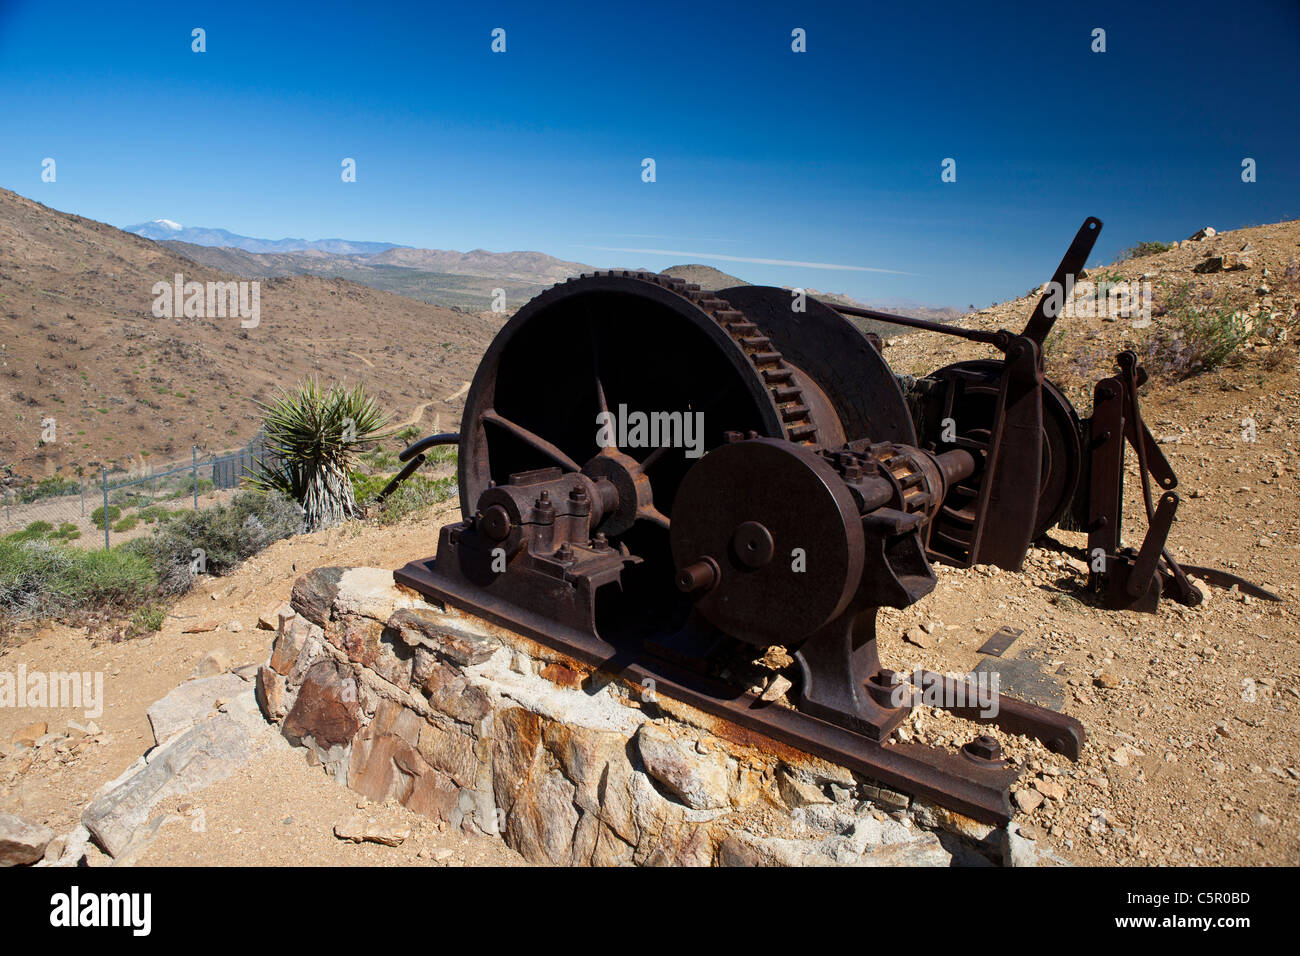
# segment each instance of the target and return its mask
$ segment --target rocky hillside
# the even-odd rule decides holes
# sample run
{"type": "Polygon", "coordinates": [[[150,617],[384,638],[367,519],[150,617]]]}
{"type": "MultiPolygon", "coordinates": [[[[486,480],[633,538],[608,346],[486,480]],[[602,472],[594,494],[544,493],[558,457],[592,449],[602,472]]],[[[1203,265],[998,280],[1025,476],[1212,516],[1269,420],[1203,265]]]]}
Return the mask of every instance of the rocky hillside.
{"type": "MultiPolygon", "coordinates": [[[[1048,376],[1066,389],[1084,414],[1091,405],[1090,385],[1109,374],[1117,351],[1133,348],[1158,383],[1178,383],[1224,365],[1261,374],[1295,365],[1295,332],[1300,320],[1300,221],[1287,221],[1227,232],[1206,228],[1189,239],[1168,243],[1168,248],[1090,270],[1073,289],[1070,314],[1061,315],[1046,343],[1048,376]],[[1112,300],[1096,292],[1107,282],[1120,292],[1112,300]]],[[[990,356],[990,348],[948,337],[926,334],[894,340],[885,354],[897,373],[920,375],[956,360],[990,356]]],[[[1037,292],[965,316],[955,324],[968,328],[1021,331],[1039,299],[1037,292]]]]}
{"type": "Polygon", "coordinates": [[[570,277],[593,271],[594,267],[533,252],[494,253],[479,249],[466,253],[398,247],[369,254],[335,254],[317,249],[285,252],[255,252],[237,248],[201,245],[183,241],[167,241],[164,245],[195,262],[240,276],[262,278],[303,275],[339,278],[431,304],[474,311],[491,309],[496,288],[505,290],[505,310],[509,314],[545,288],[570,277]]]}
{"type": "Polygon", "coordinates": [[[256,431],[260,418],[255,402],[314,373],[329,382],[362,381],[391,415],[447,424],[458,420],[461,400],[445,401],[470,379],[482,350],[500,323],[500,316],[452,311],[337,279],[298,276],[261,281],[259,325],[244,329],[239,318],[156,318],[153,312],[155,282],[172,282],[175,274],[203,283],[235,277],[200,265],[159,244],[81,217],[60,212],[0,189],[0,422],[0,468],[21,476],[69,475],[145,455],[155,461],[189,455],[192,444],[206,452],[240,446],[256,431]]]}

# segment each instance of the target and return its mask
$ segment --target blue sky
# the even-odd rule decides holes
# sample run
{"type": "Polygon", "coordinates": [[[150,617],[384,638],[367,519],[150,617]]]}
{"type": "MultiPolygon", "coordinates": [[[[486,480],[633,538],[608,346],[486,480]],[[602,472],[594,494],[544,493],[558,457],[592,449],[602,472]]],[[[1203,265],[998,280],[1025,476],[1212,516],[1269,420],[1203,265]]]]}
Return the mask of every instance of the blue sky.
{"type": "Polygon", "coordinates": [[[1106,221],[1095,260],[1141,240],[1183,238],[1207,223],[1221,230],[1300,216],[1300,2],[1272,2],[908,3],[575,4],[303,3],[96,3],[0,0],[0,185],[51,206],[121,226],[159,217],[261,237],[339,237],[435,248],[533,249],[599,266],[708,262],[752,281],[843,291],[865,300],[978,306],[1017,295],[1046,280],[1085,215],[1106,221]],[[717,259],[713,256],[850,266],[831,269],[717,259]],[[357,182],[339,179],[343,157],[357,159],[357,182]],[[206,29],[207,53],[191,52],[193,27],[206,29]],[[491,53],[491,30],[506,29],[506,53],[491,53]],[[791,30],[807,31],[807,53],[791,52],[791,30]],[[941,183],[941,161],[956,159],[957,182],[941,183]],[[1244,157],[1257,160],[1257,182],[1240,181],[1244,157]],[[40,181],[45,156],[57,161],[57,182],[40,181]],[[1095,27],[1106,29],[1106,53],[1090,52],[1095,27]],[[644,157],[655,158],[657,182],[641,182],[644,157]]]}

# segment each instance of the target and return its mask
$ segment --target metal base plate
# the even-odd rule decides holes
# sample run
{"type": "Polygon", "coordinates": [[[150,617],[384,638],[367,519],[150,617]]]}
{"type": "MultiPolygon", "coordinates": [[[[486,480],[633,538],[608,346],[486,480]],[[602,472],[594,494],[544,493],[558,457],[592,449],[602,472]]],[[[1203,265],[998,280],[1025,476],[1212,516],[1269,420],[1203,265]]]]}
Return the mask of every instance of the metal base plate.
{"type": "Polygon", "coordinates": [[[395,581],[433,600],[480,617],[493,624],[523,635],[638,689],[651,679],[656,693],[674,699],[735,725],[760,739],[745,742],[765,748],[764,740],[845,766],[887,786],[934,802],[982,822],[1002,825],[1011,819],[1009,787],[1019,774],[1000,761],[987,761],[911,743],[882,743],[798,711],[761,701],[756,697],[643,653],[619,649],[595,636],[561,624],[529,610],[493,598],[490,593],[439,574],[432,558],[412,562],[394,572],[395,581]]]}

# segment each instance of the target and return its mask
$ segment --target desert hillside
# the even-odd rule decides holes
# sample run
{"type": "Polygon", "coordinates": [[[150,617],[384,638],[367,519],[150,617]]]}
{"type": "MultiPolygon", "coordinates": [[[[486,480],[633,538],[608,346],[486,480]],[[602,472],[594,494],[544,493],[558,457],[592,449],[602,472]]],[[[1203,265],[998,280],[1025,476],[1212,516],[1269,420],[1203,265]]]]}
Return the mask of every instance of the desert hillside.
{"type": "Polygon", "coordinates": [[[392,248],[376,253],[335,253],[318,249],[302,251],[249,251],[245,249],[165,239],[164,246],[200,264],[243,277],[264,278],[303,275],[345,279],[358,284],[440,306],[470,311],[491,310],[497,289],[505,291],[505,312],[510,313],[551,284],[594,270],[594,266],[565,261],[537,252],[491,253],[481,249],[462,254],[456,251],[392,248]]]}
{"type": "Polygon", "coordinates": [[[244,330],[239,318],[155,318],[153,284],[183,273],[186,281],[207,282],[237,278],[200,265],[159,244],[79,216],[60,212],[0,189],[0,421],[0,468],[24,477],[70,475],[144,456],[158,462],[189,455],[192,444],[206,452],[240,446],[254,434],[261,419],[255,402],[314,373],[329,383],[362,381],[382,406],[400,421],[413,417],[431,428],[438,418],[446,428],[459,420],[460,398],[451,399],[471,377],[483,347],[499,325],[500,317],[442,308],[338,279],[297,276],[262,280],[259,325],[244,330]],[[55,420],[55,440],[42,442],[43,420],[55,420]]]}

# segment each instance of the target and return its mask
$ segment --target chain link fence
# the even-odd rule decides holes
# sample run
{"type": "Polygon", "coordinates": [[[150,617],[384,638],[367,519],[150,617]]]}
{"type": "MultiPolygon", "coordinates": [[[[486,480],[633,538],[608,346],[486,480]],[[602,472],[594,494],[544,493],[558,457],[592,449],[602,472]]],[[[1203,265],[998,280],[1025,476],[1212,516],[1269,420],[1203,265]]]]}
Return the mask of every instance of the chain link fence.
{"type": "Polygon", "coordinates": [[[257,462],[273,469],[277,461],[260,434],[241,449],[201,457],[195,447],[189,459],[128,469],[102,470],[99,475],[47,479],[23,488],[5,488],[0,537],[18,535],[87,547],[109,546],[149,532],[158,521],[179,510],[196,510],[228,501],[246,477],[255,473],[257,462]]]}

